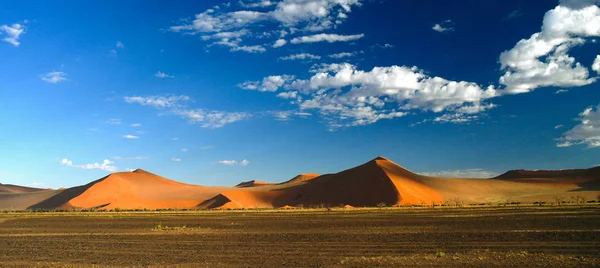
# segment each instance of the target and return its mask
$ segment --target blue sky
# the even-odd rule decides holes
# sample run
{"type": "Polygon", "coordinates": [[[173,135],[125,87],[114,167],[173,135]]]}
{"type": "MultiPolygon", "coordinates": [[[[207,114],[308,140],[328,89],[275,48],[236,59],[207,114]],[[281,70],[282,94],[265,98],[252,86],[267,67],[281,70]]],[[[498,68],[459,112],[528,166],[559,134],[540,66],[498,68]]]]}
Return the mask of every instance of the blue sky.
{"type": "Polygon", "coordinates": [[[600,165],[600,9],[596,0],[540,1],[391,1],[348,0],[140,1],[22,1],[0,3],[0,141],[0,182],[54,188],[84,184],[112,172],[140,168],[183,182],[206,185],[234,185],[243,180],[282,181],[306,172],[333,173],[383,155],[413,171],[440,176],[487,177],[512,169],[554,169],[581,168],[600,165]]]}

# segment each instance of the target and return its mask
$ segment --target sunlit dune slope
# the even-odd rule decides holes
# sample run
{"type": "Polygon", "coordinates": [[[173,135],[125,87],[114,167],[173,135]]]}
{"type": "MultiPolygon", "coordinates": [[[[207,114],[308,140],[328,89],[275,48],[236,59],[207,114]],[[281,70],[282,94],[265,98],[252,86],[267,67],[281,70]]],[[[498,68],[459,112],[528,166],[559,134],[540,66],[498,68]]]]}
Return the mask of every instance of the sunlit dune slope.
{"type": "Polygon", "coordinates": [[[113,208],[130,209],[146,208],[150,209],[163,208],[188,208],[195,207],[198,203],[211,197],[226,189],[225,187],[207,187],[185,184],[170,180],[139,169],[132,172],[124,172],[114,173],[101,179],[86,185],[68,189],[45,201],[32,207],[47,208],[98,208],[109,209],[113,208]]]}

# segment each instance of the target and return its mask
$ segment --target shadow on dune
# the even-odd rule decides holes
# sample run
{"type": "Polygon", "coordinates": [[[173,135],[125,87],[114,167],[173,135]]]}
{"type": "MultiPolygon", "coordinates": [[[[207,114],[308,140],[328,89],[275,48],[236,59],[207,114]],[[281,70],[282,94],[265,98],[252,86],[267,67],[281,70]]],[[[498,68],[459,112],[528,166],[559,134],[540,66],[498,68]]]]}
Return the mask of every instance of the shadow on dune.
{"type": "MultiPolygon", "coordinates": [[[[73,208],[68,203],[69,201],[83,193],[95,184],[101,182],[109,176],[105,176],[105,177],[82,186],[75,187],[66,189],[55,195],[43,201],[29,207],[29,209],[45,209],[68,208],[73,208]]],[[[106,204],[99,207],[107,206],[109,204],[106,204]]]]}

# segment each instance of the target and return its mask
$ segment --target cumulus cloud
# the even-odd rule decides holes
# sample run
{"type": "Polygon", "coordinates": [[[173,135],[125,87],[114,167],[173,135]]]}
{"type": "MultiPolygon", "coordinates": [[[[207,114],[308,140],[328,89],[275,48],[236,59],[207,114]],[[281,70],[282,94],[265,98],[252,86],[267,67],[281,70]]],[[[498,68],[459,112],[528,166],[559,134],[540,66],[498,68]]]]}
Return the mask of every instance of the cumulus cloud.
{"type": "Polygon", "coordinates": [[[308,36],[304,36],[293,38],[290,42],[293,44],[309,43],[322,42],[327,42],[331,43],[338,42],[345,42],[357,40],[363,38],[364,34],[345,35],[333,34],[328,34],[322,33],[308,36]]]}
{"type": "Polygon", "coordinates": [[[171,78],[175,77],[173,75],[169,75],[163,72],[159,71],[155,73],[155,77],[160,78],[171,78]]]}
{"type": "Polygon", "coordinates": [[[191,101],[189,97],[184,95],[178,95],[180,96],[174,95],[160,96],[154,95],[156,96],[150,96],[146,97],[136,96],[124,97],[124,101],[130,103],[136,103],[145,106],[151,106],[155,108],[167,108],[181,106],[183,102],[191,101]]]}
{"type": "Polygon", "coordinates": [[[278,41],[277,39],[273,45],[273,48],[278,48],[283,46],[288,43],[287,42],[285,39],[278,39],[278,41]]]}
{"type": "MultiPolygon", "coordinates": [[[[484,88],[472,82],[448,80],[440,77],[433,77],[426,75],[424,71],[416,67],[399,66],[381,67],[376,67],[368,71],[359,70],[353,65],[344,62],[343,64],[320,65],[318,71],[308,79],[294,79],[280,80],[266,91],[276,91],[280,89],[293,93],[279,94],[280,98],[302,97],[298,103],[300,111],[317,110],[328,120],[329,126],[333,129],[340,127],[365,125],[374,123],[382,119],[390,119],[407,115],[410,110],[417,110],[439,112],[451,112],[454,116],[439,117],[438,121],[457,122],[467,119],[474,119],[474,115],[496,107],[492,104],[485,104],[485,100],[497,96],[496,90],[492,86],[484,88]]],[[[253,88],[259,88],[256,81],[253,88]]]]}
{"type": "Polygon", "coordinates": [[[281,87],[286,83],[294,79],[294,76],[288,75],[276,75],[274,76],[269,76],[262,79],[262,81],[247,81],[240,84],[238,86],[243,89],[248,90],[255,90],[264,92],[269,91],[273,92],[278,90],[277,89],[281,87]]]}
{"type": "Polygon", "coordinates": [[[452,170],[433,172],[421,172],[420,174],[428,176],[436,177],[449,178],[490,178],[498,176],[499,174],[495,172],[488,171],[481,169],[467,169],[463,170],[452,170]]]}
{"type": "Polygon", "coordinates": [[[320,59],[321,57],[317,55],[315,55],[308,53],[302,53],[298,54],[294,54],[287,56],[278,58],[281,60],[309,60],[320,59]]]}
{"type": "Polygon", "coordinates": [[[533,34],[530,38],[521,40],[511,49],[503,52],[500,56],[501,67],[505,72],[498,82],[506,87],[505,93],[521,93],[528,92],[540,87],[570,87],[587,85],[597,81],[596,77],[590,78],[588,69],[568,54],[571,48],[585,44],[586,38],[600,36],[600,8],[594,5],[594,1],[572,0],[568,1],[561,1],[561,4],[545,14],[541,31],[533,34]]]}
{"type": "Polygon", "coordinates": [[[124,44],[120,41],[117,41],[116,46],[118,48],[123,49],[125,48],[124,44]]]}
{"type": "Polygon", "coordinates": [[[592,66],[592,70],[596,71],[599,75],[600,73],[600,55],[597,55],[595,59],[592,66]]]}
{"type": "Polygon", "coordinates": [[[0,34],[6,36],[1,40],[3,41],[11,44],[17,47],[20,45],[19,39],[21,34],[25,33],[25,28],[22,24],[14,23],[16,24],[8,25],[1,25],[0,28],[0,34]]]}
{"type": "MultiPolygon", "coordinates": [[[[287,31],[283,30],[279,33],[298,31],[321,31],[334,28],[347,19],[352,7],[361,5],[361,0],[284,0],[282,1],[273,1],[239,2],[240,6],[247,9],[256,8],[261,8],[261,11],[247,10],[241,10],[226,12],[220,9],[212,8],[196,15],[192,21],[184,24],[170,27],[171,31],[192,35],[197,34],[211,34],[244,30],[252,30],[274,24],[280,27],[288,29],[287,31]]],[[[252,46],[242,45],[243,40],[241,36],[233,37],[223,37],[216,44],[232,46],[231,51],[262,52],[267,49],[257,45],[252,46]]],[[[272,47],[280,47],[286,44],[286,40],[278,39],[272,47]]],[[[246,36],[250,38],[260,36],[259,32],[264,32],[264,28],[246,36]]],[[[281,34],[280,38],[286,35],[281,34]]]]}
{"type": "Polygon", "coordinates": [[[269,7],[277,4],[277,2],[275,1],[265,0],[261,0],[254,2],[249,2],[247,3],[241,0],[237,2],[239,3],[239,5],[246,8],[269,7]]]}
{"type": "Polygon", "coordinates": [[[67,77],[67,74],[63,72],[60,72],[54,71],[46,74],[41,77],[42,80],[48,83],[52,83],[53,84],[61,82],[67,80],[66,75],[67,77]]]}
{"type": "Polygon", "coordinates": [[[237,162],[239,161],[233,160],[225,160],[217,161],[216,164],[230,166],[246,166],[250,163],[248,160],[244,159],[244,160],[237,162]]]}
{"type": "Polygon", "coordinates": [[[111,164],[115,163],[107,159],[103,160],[102,164],[97,163],[80,165],[74,165],[72,161],[67,159],[61,159],[60,164],[67,166],[81,169],[94,170],[102,170],[106,171],[113,172],[117,171],[117,167],[111,165],[111,164]]]}
{"type": "Polygon", "coordinates": [[[432,28],[432,30],[439,32],[443,32],[454,31],[454,29],[452,26],[453,24],[451,20],[446,20],[442,22],[434,25],[432,28]]]}
{"type": "Polygon", "coordinates": [[[589,148],[595,148],[600,147],[600,105],[594,107],[589,107],[579,114],[579,119],[578,117],[579,124],[574,127],[565,133],[563,135],[559,140],[557,147],[567,147],[575,145],[585,145],[589,148]]]}
{"type": "Polygon", "coordinates": [[[128,135],[124,135],[121,137],[128,139],[139,139],[139,136],[138,136],[127,134],[128,135]]]}

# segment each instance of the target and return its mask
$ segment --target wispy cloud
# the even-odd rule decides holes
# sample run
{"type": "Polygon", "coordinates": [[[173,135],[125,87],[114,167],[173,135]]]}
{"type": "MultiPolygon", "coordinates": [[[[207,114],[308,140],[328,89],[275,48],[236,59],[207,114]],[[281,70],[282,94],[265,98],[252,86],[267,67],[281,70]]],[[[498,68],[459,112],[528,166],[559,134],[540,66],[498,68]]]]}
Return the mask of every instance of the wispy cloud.
{"type": "Polygon", "coordinates": [[[139,123],[135,123],[130,125],[132,126],[130,127],[140,127],[143,125],[139,123]]]}
{"type": "Polygon", "coordinates": [[[505,18],[504,16],[504,20],[509,20],[516,19],[514,18],[520,17],[524,14],[521,8],[518,8],[518,9],[511,11],[505,18]]]}
{"type": "Polygon", "coordinates": [[[107,124],[112,125],[121,125],[121,119],[117,118],[112,118],[104,122],[107,124]]]}
{"type": "Polygon", "coordinates": [[[225,160],[217,161],[216,164],[228,166],[245,166],[249,165],[250,162],[248,160],[244,159],[244,160],[237,162],[239,161],[233,160],[225,160]]]}
{"type": "Polygon", "coordinates": [[[439,32],[443,32],[454,31],[454,28],[452,27],[453,23],[451,20],[446,20],[442,22],[435,24],[432,28],[432,30],[439,32]]]}
{"type": "Polygon", "coordinates": [[[173,75],[169,75],[163,72],[159,71],[155,73],[155,76],[158,78],[174,78],[174,76],[173,75]]]}
{"type": "Polygon", "coordinates": [[[54,71],[43,75],[41,78],[45,82],[54,84],[57,83],[68,80],[67,79],[66,76],[68,75],[67,74],[63,72],[58,71],[54,71]]]}
{"type": "Polygon", "coordinates": [[[127,135],[123,135],[122,137],[128,139],[138,139],[141,137],[137,136],[128,134],[127,135]]]}
{"type": "Polygon", "coordinates": [[[120,41],[117,41],[116,46],[118,48],[123,49],[125,48],[124,44],[120,41]]]}
{"type": "Polygon", "coordinates": [[[308,53],[302,53],[298,54],[294,54],[287,56],[278,58],[281,60],[309,60],[320,59],[321,57],[317,55],[315,55],[308,53]]]}
{"type": "Polygon", "coordinates": [[[347,42],[357,40],[363,38],[364,34],[347,35],[331,34],[327,34],[321,33],[323,34],[318,34],[293,38],[289,43],[296,44],[308,43],[323,42],[327,42],[331,43],[338,42],[347,42]]]}
{"type": "Polygon", "coordinates": [[[190,101],[190,97],[183,95],[169,95],[165,96],[149,96],[145,97],[137,96],[124,97],[124,101],[130,103],[136,103],[145,106],[151,106],[155,108],[168,108],[172,107],[181,106],[185,102],[190,101]]]}
{"type": "Polygon", "coordinates": [[[115,163],[107,159],[103,160],[102,164],[97,163],[80,165],[74,165],[72,161],[67,159],[61,159],[60,164],[67,166],[81,169],[94,170],[103,170],[113,172],[117,171],[117,167],[111,165],[111,164],[115,163]]]}
{"type": "Polygon", "coordinates": [[[171,158],[171,161],[174,162],[180,162],[183,161],[179,158],[171,158]]]}
{"type": "Polygon", "coordinates": [[[22,34],[25,33],[25,27],[20,24],[16,23],[9,26],[10,25],[1,25],[0,28],[0,34],[4,33],[5,37],[1,40],[3,41],[11,44],[17,47],[20,45],[19,39],[22,34]]]}

